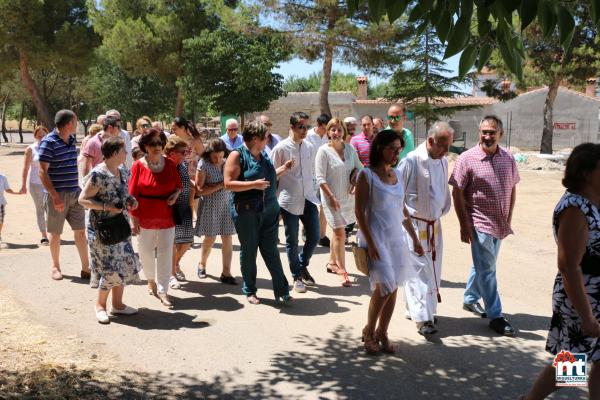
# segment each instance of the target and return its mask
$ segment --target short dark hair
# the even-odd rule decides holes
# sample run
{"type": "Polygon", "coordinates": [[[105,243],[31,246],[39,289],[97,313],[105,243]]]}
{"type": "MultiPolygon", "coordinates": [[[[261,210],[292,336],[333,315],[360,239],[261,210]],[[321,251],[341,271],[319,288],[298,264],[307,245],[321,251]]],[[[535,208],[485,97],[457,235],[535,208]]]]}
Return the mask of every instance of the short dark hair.
{"type": "Polygon", "coordinates": [[[208,159],[212,153],[224,152],[225,157],[229,154],[225,143],[222,139],[218,138],[212,138],[207,144],[201,156],[204,159],[208,159]]]}
{"type": "Polygon", "coordinates": [[[167,140],[166,135],[161,131],[155,128],[153,128],[148,131],[143,133],[140,137],[138,144],[141,150],[145,153],[147,153],[145,146],[156,136],[158,136],[162,144],[163,149],[165,147],[167,140]]]}
{"type": "Polygon", "coordinates": [[[103,130],[109,129],[108,128],[109,126],[113,127],[117,127],[119,124],[118,125],[119,120],[116,117],[112,116],[106,116],[103,122],[103,130]]]}
{"type": "Polygon", "coordinates": [[[72,111],[67,109],[63,109],[63,110],[58,111],[55,116],[54,121],[55,124],[58,129],[62,128],[68,124],[73,120],[77,118],[76,114],[72,111]]]}
{"type": "Polygon", "coordinates": [[[503,125],[502,121],[498,116],[494,115],[485,115],[481,120],[479,126],[485,121],[492,121],[495,123],[497,130],[503,132],[503,125]]]}
{"type": "Polygon", "coordinates": [[[322,125],[327,125],[331,119],[331,116],[328,114],[324,113],[320,115],[316,118],[317,125],[321,126],[322,125]]]}
{"type": "Polygon", "coordinates": [[[261,141],[264,139],[268,130],[267,126],[262,123],[258,121],[251,121],[243,128],[242,134],[244,142],[249,143],[253,140],[254,137],[258,137],[261,141]]]}
{"type": "Polygon", "coordinates": [[[570,193],[577,193],[583,190],[586,183],[585,181],[588,175],[598,167],[598,163],[600,160],[600,144],[588,143],[584,143],[575,147],[567,160],[564,177],[562,183],[570,193]]]}
{"type": "Polygon", "coordinates": [[[105,160],[109,159],[120,151],[126,145],[121,137],[110,137],[102,142],[101,148],[101,152],[105,160]]]}
{"type": "Polygon", "coordinates": [[[367,114],[366,114],[362,116],[361,116],[360,120],[362,124],[362,120],[366,118],[369,118],[373,124],[373,117],[371,115],[367,114]]]}
{"type": "Polygon", "coordinates": [[[298,124],[301,119],[309,119],[309,117],[306,113],[302,112],[295,112],[291,114],[290,119],[290,125],[294,126],[298,124]]]}
{"type": "Polygon", "coordinates": [[[371,167],[376,167],[382,162],[383,156],[383,152],[384,148],[396,140],[400,140],[403,149],[405,145],[404,138],[392,129],[384,129],[377,134],[374,139],[371,145],[369,156],[369,163],[371,167]]]}

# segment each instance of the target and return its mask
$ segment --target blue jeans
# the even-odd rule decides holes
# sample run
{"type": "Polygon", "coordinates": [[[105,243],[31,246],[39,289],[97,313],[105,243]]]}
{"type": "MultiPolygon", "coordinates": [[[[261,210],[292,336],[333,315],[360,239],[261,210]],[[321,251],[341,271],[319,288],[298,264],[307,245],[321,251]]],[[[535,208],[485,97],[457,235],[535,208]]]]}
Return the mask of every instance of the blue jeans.
{"type": "Polygon", "coordinates": [[[487,317],[491,320],[502,316],[502,306],[497,288],[496,269],[496,262],[501,242],[502,241],[488,234],[480,232],[474,229],[472,234],[471,249],[473,263],[467,283],[464,295],[464,304],[472,304],[479,301],[479,299],[483,299],[487,317]]]}
{"type": "Polygon", "coordinates": [[[281,212],[284,224],[286,241],[286,251],[291,272],[294,279],[298,278],[303,268],[307,267],[311,257],[318,243],[320,236],[319,213],[318,207],[306,199],[304,209],[302,215],[293,215],[282,208],[281,212]],[[306,239],[302,250],[302,254],[298,255],[298,245],[299,221],[301,221],[305,229],[306,239]]]}

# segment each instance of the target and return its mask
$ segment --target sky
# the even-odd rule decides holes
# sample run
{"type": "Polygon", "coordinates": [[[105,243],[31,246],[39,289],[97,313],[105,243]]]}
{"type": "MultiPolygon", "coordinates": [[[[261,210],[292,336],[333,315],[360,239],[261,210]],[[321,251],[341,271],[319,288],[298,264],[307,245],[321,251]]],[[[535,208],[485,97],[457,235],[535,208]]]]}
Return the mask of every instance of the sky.
{"type": "MultiPolygon", "coordinates": [[[[298,77],[307,77],[312,73],[319,72],[322,68],[322,61],[311,63],[305,61],[298,58],[295,58],[287,62],[282,63],[276,72],[282,74],[286,79],[294,75],[298,77]]],[[[358,75],[364,75],[360,70],[353,66],[339,63],[334,60],[333,66],[333,70],[345,73],[352,73],[358,75]]],[[[451,70],[453,75],[457,74],[460,52],[459,54],[447,60],[447,67],[451,70]]],[[[372,76],[367,75],[371,84],[377,84],[385,80],[380,77],[372,76]]]]}

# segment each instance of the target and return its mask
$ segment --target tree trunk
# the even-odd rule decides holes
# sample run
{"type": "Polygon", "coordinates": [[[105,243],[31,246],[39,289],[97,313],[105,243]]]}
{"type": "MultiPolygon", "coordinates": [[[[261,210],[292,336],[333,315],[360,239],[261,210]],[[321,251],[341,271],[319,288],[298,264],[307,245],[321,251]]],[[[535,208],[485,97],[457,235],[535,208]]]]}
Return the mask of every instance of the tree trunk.
{"type": "Polygon", "coordinates": [[[244,129],[245,123],[245,113],[243,112],[241,113],[240,114],[240,131],[244,129]]]}
{"type": "Polygon", "coordinates": [[[8,138],[6,134],[6,123],[5,125],[6,118],[6,111],[8,104],[9,96],[7,93],[4,98],[2,105],[1,129],[2,136],[6,144],[7,143],[9,142],[8,138]]]}
{"type": "Polygon", "coordinates": [[[319,93],[320,114],[325,114],[332,115],[329,105],[328,98],[332,70],[333,56],[335,45],[333,33],[338,17],[338,9],[336,4],[336,6],[329,8],[328,14],[327,37],[325,48],[325,53],[319,93]]]}
{"type": "Polygon", "coordinates": [[[176,106],[175,115],[176,117],[180,117],[183,116],[184,110],[184,102],[183,89],[180,87],[178,87],[177,92],[176,106]]]}
{"type": "Polygon", "coordinates": [[[548,93],[546,97],[543,109],[543,130],[541,142],[540,153],[545,154],[552,154],[553,150],[553,106],[557,95],[560,82],[561,79],[555,78],[548,88],[548,93]]]}
{"type": "Polygon", "coordinates": [[[19,136],[20,140],[20,144],[24,142],[23,135],[22,127],[24,116],[25,102],[23,101],[22,100],[21,104],[19,120],[18,131],[19,136]]]}
{"type": "Polygon", "coordinates": [[[50,109],[46,100],[40,93],[35,81],[34,81],[29,72],[28,65],[28,58],[27,53],[21,50],[19,64],[22,83],[31,96],[32,101],[43,124],[50,129],[54,128],[54,121],[50,112],[50,109]]]}

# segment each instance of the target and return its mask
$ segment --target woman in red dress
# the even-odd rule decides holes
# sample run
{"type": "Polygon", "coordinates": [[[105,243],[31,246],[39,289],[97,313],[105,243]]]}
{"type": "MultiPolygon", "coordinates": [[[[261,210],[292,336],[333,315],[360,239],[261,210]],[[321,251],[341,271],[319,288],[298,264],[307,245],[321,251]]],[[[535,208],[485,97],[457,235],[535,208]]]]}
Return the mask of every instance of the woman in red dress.
{"type": "Polygon", "coordinates": [[[133,222],[133,231],[138,234],[138,248],[140,260],[148,281],[149,293],[158,297],[165,307],[172,308],[173,304],[167,295],[169,279],[171,271],[172,257],[175,229],[175,224],[172,207],[181,192],[182,184],[176,165],[162,154],[166,141],[165,134],[153,128],[142,134],[139,141],[140,148],[146,155],[133,163],[129,185],[129,193],[137,199],[139,204],[137,209],[131,211],[133,222]]]}

